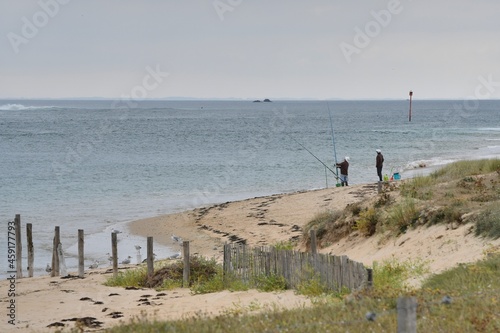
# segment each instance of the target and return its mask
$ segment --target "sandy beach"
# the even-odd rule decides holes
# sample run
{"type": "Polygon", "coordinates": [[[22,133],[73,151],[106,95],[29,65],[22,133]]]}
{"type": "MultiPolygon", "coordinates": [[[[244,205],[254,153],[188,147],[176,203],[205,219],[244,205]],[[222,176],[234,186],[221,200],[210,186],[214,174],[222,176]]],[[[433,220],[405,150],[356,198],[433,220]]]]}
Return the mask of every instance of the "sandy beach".
{"type": "MultiPolygon", "coordinates": [[[[4,314],[0,327],[0,332],[50,332],[56,330],[47,326],[58,323],[68,329],[75,326],[75,318],[87,318],[86,323],[96,329],[110,327],[133,319],[146,317],[162,320],[171,320],[199,314],[215,315],[221,313],[244,309],[249,312],[262,310],[268,307],[295,307],[308,305],[310,300],[291,291],[280,293],[264,293],[253,290],[245,292],[224,292],[205,295],[191,295],[189,289],[178,289],[158,292],[152,289],[130,290],[114,287],[107,287],[102,284],[111,273],[107,269],[87,270],[85,279],[71,278],[67,279],[44,277],[18,279],[15,289],[16,325],[10,325],[4,314]]],[[[135,221],[130,224],[130,232],[145,236],[153,236],[155,243],[175,247],[170,235],[174,234],[190,242],[190,253],[220,260],[222,253],[222,245],[226,242],[243,240],[249,245],[268,245],[300,238],[302,234],[302,229],[316,214],[329,210],[342,210],[349,204],[373,199],[378,195],[375,183],[352,186],[274,195],[224,203],[179,213],[135,221]]],[[[395,258],[399,260],[424,260],[434,274],[460,263],[471,262],[483,258],[486,251],[500,248],[500,239],[494,241],[475,238],[468,224],[453,228],[443,224],[431,227],[422,227],[385,242],[377,236],[366,238],[355,233],[325,248],[319,252],[347,256],[351,259],[372,267],[374,262],[395,258]]],[[[3,312],[13,299],[3,292],[1,297],[3,312]]],[[[9,287],[9,281],[1,281],[1,287],[5,292],[9,287]]]]}

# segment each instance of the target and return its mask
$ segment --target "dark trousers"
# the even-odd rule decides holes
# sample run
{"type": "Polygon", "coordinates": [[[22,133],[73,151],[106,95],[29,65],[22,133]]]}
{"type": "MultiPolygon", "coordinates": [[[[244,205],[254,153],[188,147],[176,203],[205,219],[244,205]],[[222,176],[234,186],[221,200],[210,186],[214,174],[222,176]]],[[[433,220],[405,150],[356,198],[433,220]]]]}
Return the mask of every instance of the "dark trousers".
{"type": "Polygon", "coordinates": [[[377,167],[377,174],[379,178],[379,181],[382,181],[383,180],[382,173],[382,167],[377,167]]]}

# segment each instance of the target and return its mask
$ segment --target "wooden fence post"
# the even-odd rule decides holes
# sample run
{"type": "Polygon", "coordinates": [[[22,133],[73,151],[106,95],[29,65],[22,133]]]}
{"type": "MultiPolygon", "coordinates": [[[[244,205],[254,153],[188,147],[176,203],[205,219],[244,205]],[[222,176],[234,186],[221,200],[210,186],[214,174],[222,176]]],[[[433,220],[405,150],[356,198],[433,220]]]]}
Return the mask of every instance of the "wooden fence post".
{"type": "Polygon", "coordinates": [[[52,264],[51,277],[59,276],[59,261],[58,250],[58,245],[60,242],[60,228],[61,227],[57,226],[55,228],[55,232],[53,242],[52,264]]]}
{"type": "Polygon", "coordinates": [[[316,233],[314,229],[312,229],[310,230],[311,248],[311,252],[314,256],[318,253],[317,252],[316,233]]]}
{"type": "Polygon", "coordinates": [[[32,233],[32,225],[31,223],[27,223],[26,228],[27,238],[27,242],[28,262],[28,275],[29,277],[33,277],[34,267],[34,251],[32,233]]]}
{"type": "Polygon", "coordinates": [[[84,230],[82,229],[78,229],[78,276],[81,278],[85,277],[84,276],[84,230]]]}
{"type": "Polygon", "coordinates": [[[183,261],[184,265],[183,270],[183,287],[187,288],[188,287],[189,287],[190,272],[189,249],[189,241],[183,241],[183,261]]]}
{"type": "Polygon", "coordinates": [[[16,214],[15,216],[15,220],[16,238],[16,278],[22,278],[22,248],[21,227],[21,219],[20,214],[16,214]]]}
{"type": "Polygon", "coordinates": [[[148,236],[147,239],[147,272],[148,278],[151,278],[153,276],[154,272],[154,261],[153,242],[153,238],[152,236],[148,236]]]}
{"type": "Polygon", "coordinates": [[[368,289],[372,289],[373,287],[373,269],[369,268],[367,270],[367,287],[368,289]]]}
{"type": "Polygon", "coordinates": [[[416,333],[417,331],[416,326],[417,328],[417,302],[415,297],[399,297],[397,301],[397,333],[416,333]]]}
{"type": "Polygon", "coordinates": [[[226,242],[223,247],[223,278],[226,279],[229,274],[231,270],[231,252],[230,245],[226,244],[228,243],[226,242]]]}
{"type": "Polygon", "coordinates": [[[118,260],[117,241],[117,233],[112,232],[111,234],[112,256],[113,276],[116,277],[117,277],[118,269],[118,260]]]}
{"type": "Polygon", "coordinates": [[[67,271],[67,267],[65,262],[64,255],[62,248],[62,244],[60,242],[57,247],[57,254],[58,252],[60,270],[61,274],[63,277],[68,276],[67,271]]]}
{"type": "Polygon", "coordinates": [[[378,193],[379,195],[382,191],[382,181],[378,181],[377,190],[378,188],[378,193]]]}

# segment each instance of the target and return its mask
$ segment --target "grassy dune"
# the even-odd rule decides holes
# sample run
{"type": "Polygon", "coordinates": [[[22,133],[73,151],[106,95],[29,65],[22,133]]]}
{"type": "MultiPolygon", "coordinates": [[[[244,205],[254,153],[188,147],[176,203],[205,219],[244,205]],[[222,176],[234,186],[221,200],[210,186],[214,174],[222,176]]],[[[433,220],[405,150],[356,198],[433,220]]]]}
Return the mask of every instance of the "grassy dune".
{"type": "MultiPolygon", "coordinates": [[[[463,264],[430,277],[419,288],[412,288],[405,282],[409,277],[425,273],[425,262],[399,262],[395,259],[377,264],[374,268],[374,287],[369,290],[336,294],[325,294],[320,286],[311,281],[298,291],[311,297],[314,306],[291,310],[267,308],[257,304],[244,308],[236,306],[216,318],[203,316],[167,322],[146,322],[138,319],[126,325],[108,330],[116,333],[133,332],[252,332],[395,332],[397,328],[396,302],[399,296],[414,296],[417,300],[417,331],[422,332],[500,332],[500,253],[494,248],[483,260],[469,264],[463,264]]],[[[439,223],[454,225],[469,224],[476,236],[496,239],[500,237],[500,159],[492,160],[466,161],[450,164],[426,177],[419,177],[390,185],[373,201],[352,205],[339,213],[324,212],[309,223],[304,233],[302,242],[306,245],[310,227],[317,230],[320,248],[352,232],[359,232],[367,237],[383,234],[390,237],[403,233],[410,228],[418,228],[439,223]]],[[[246,288],[239,281],[229,285],[222,284],[216,263],[202,260],[199,264],[199,272],[207,271],[204,265],[210,265],[211,277],[196,276],[197,281],[192,288],[193,292],[214,292],[224,288],[232,290],[246,288]]],[[[122,281],[107,281],[111,285],[140,285],[144,283],[144,273],[121,277],[122,281]]],[[[283,288],[278,279],[265,281],[266,290],[283,288]]],[[[162,286],[176,285],[174,281],[167,281],[162,286]]]]}

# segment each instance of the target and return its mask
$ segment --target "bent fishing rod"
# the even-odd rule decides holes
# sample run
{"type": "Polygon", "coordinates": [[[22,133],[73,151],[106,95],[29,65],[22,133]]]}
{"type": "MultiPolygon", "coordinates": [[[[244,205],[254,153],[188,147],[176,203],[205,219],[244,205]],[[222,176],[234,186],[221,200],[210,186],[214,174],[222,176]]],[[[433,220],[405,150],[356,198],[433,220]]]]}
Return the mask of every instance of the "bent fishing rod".
{"type": "Polygon", "coordinates": [[[317,160],[322,164],[323,164],[325,168],[329,170],[334,176],[336,180],[339,180],[339,178],[336,172],[334,171],[329,167],[315,155],[308,149],[302,144],[294,138],[292,136],[288,135],[290,138],[298,144],[310,154],[317,160]]]}

